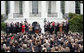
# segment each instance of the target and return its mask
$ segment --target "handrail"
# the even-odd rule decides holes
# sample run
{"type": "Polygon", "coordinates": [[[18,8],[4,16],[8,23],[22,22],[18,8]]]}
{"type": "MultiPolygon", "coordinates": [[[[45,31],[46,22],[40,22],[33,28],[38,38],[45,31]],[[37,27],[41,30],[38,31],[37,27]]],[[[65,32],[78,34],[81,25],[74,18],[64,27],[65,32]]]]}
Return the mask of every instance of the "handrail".
{"type": "Polygon", "coordinates": [[[2,15],[3,17],[1,20],[1,22],[6,21],[4,20],[8,19],[8,15],[2,15]]]}

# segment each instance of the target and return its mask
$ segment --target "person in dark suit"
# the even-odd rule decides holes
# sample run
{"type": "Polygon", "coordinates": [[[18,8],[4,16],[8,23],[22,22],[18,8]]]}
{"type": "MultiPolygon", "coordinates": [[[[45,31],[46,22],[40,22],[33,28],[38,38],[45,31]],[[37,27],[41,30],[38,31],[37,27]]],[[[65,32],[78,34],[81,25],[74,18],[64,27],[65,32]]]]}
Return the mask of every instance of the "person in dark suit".
{"type": "Polygon", "coordinates": [[[63,31],[66,35],[67,30],[67,26],[65,22],[63,24],[63,31]]]}
{"type": "Polygon", "coordinates": [[[6,34],[7,32],[7,22],[6,24],[6,34]]]}
{"type": "Polygon", "coordinates": [[[47,30],[47,24],[45,22],[44,29],[45,33],[47,30]]]}
{"type": "Polygon", "coordinates": [[[57,23],[57,33],[59,30],[59,23],[57,23]]]}
{"type": "Polygon", "coordinates": [[[10,27],[8,23],[6,23],[6,33],[9,34],[10,32],[10,27]]]}
{"type": "Polygon", "coordinates": [[[57,22],[55,25],[55,33],[57,36],[57,28],[58,30],[57,26],[57,22]]]}
{"type": "Polygon", "coordinates": [[[18,32],[20,32],[20,23],[18,21],[18,32]]]}
{"type": "Polygon", "coordinates": [[[69,29],[69,24],[70,24],[67,20],[66,22],[66,26],[67,28],[66,32],[68,35],[69,29]]]}
{"type": "Polygon", "coordinates": [[[13,31],[13,33],[16,33],[16,24],[14,24],[13,31]]]}
{"type": "Polygon", "coordinates": [[[17,22],[16,24],[17,34],[19,31],[19,22],[17,22]]]}
{"type": "Polygon", "coordinates": [[[48,22],[47,29],[49,33],[50,31],[50,22],[48,22]]]}
{"type": "Polygon", "coordinates": [[[14,23],[12,23],[12,33],[16,32],[14,30],[14,23]]]}
{"type": "Polygon", "coordinates": [[[22,30],[22,23],[20,23],[20,33],[22,30]]]}
{"type": "Polygon", "coordinates": [[[15,32],[17,35],[17,23],[15,23],[15,27],[16,31],[15,29],[16,32],[15,32]]]}
{"type": "Polygon", "coordinates": [[[26,23],[25,26],[25,31],[27,35],[29,31],[28,23],[26,23]]]}
{"type": "Polygon", "coordinates": [[[50,30],[49,31],[51,35],[53,30],[52,23],[52,21],[50,24],[50,30]]]}
{"type": "Polygon", "coordinates": [[[10,33],[13,33],[13,23],[14,22],[10,23],[10,33]]]}

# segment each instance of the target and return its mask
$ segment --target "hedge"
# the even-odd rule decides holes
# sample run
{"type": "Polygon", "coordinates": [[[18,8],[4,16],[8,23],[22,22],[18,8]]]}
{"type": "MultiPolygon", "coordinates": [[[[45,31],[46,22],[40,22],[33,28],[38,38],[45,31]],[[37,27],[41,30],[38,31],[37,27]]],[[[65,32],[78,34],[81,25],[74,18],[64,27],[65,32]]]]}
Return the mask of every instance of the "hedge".
{"type": "Polygon", "coordinates": [[[6,23],[2,22],[1,23],[1,30],[4,31],[5,31],[6,27],[6,23]]]}
{"type": "Polygon", "coordinates": [[[83,32],[83,15],[77,14],[72,14],[74,13],[70,14],[72,13],[69,14],[70,19],[69,22],[70,24],[69,28],[70,26],[70,31],[75,32],[83,32]]]}

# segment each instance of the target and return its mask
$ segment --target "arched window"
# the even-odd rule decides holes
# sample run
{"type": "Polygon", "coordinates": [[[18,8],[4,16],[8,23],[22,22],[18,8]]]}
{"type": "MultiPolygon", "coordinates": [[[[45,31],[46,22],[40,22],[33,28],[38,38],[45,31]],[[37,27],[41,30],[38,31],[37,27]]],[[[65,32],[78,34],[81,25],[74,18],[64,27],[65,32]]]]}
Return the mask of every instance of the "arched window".
{"type": "Polygon", "coordinates": [[[6,6],[6,15],[8,15],[10,11],[10,2],[8,1],[7,0],[5,4],[6,6]]]}
{"type": "Polygon", "coordinates": [[[32,14],[38,14],[38,1],[32,1],[32,14]]]}
{"type": "Polygon", "coordinates": [[[76,14],[80,14],[80,1],[75,1],[75,10],[76,14]]]}

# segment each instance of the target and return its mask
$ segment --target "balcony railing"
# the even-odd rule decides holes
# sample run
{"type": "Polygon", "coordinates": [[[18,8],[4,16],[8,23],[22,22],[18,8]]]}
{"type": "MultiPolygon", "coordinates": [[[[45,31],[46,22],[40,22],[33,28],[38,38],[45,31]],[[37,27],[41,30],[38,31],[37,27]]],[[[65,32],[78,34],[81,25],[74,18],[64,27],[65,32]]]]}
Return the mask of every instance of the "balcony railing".
{"type": "Polygon", "coordinates": [[[37,13],[39,14],[30,12],[30,17],[41,17],[41,12],[39,12],[37,13]]]}
{"type": "Polygon", "coordinates": [[[13,16],[15,18],[19,17],[23,17],[23,14],[18,13],[14,13],[13,16]]]}
{"type": "Polygon", "coordinates": [[[48,17],[57,17],[57,13],[48,13],[48,17]]]}

